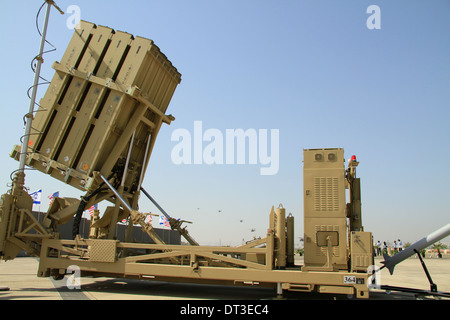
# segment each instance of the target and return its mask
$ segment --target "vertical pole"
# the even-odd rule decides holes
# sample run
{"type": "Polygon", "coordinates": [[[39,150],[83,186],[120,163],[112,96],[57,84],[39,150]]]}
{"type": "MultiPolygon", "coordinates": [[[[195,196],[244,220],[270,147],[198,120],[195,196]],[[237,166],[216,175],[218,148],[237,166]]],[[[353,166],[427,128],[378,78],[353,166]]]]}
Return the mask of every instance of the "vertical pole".
{"type": "MultiPolygon", "coordinates": [[[[143,161],[137,190],[133,199],[131,206],[134,208],[136,207],[138,199],[139,199],[141,187],[143,181],[145,169],[145,167],[147,163],[147,159],[149,151],[151,139],[151,134],[149,134],[147,139],[147,143],[146,147],[143,161]]],[[[129,224],[126,230],[126,242],[130,242],[131,240],[132,233],[133,227],[133,223],[130,218],[130,220],[129,224]]]]}
{"type": "MultiPolygon", "coordinates": [[[[131,138],[128,152],[124,168],[124,171],[122,177],[121,184],[118,191],[121,195],[123,195],[125,182],[127,176],[128,168],[130,160],[134,142],[136,133],[136,128],[131,138]]],[[[119,213],[120,207],[120,201],[116,199],[116,206],[114,209],[109,228],[109,239],[113,239],[115,234],[117,234],[117,221],[119,213]]],[[[132,219],[130,219],[130,224],[132,224],[132,219]]]]}
{"type": "Polygon", "coordinates": [[[286,268],[286,221],[285,210],[280,203],[280,206],[276,209],[275,214],[276,223],[275,228],[275,241],[276,245],[275,249],[276,253],[276,267],[282,269],[286,268]]]}
{"type": "Polygon", "coordinates": [[[150,147],[151,138],[151,134],[149,134],[145,151],[145,153],[142,165],[139,181],[138,188],[138,190],[140,190],[143,180],[146,166],[147,162],[148,155],[150,147]]]}
{"type": "Polygon", "coordinates": [[[25,133],[22,146],[19,162],[19,172],[22,173],[24,172],[27,151],[29,142],[29,138],[31,130],[32,120],[34,111],[34,107],[36,103],[36,99],[39,80],[40,76],[41,66],[43,62],[43,55],[46,38],[47,31],[51,5],[50,3],[47,3],[47,7],[44,21],[44,25],[42,33],[39,54],[36,59],[37,61],[34,80],[29,109],[29,112],[26,116],[26,124],[25,133]]]}
{"type": "Polygon", "coordinates": [[[52,5],[62,14],[64,14],[59,7],[57,7],[53,0],[46,0],[47,6],[44,20],[44,24],[42,32],[39,53],[36,59],[37,62],[32,90],[31,99],[28,113],[26,116],[26,120],[25,133],[24,133],[21,151],[19,159],[19,169],[14,178],[13,183],[13,188],[23,189],[25,178],[24,170],[25,170],[26,157],[28,149],[29,139],[31,131],[35,104],[36,104],[36,99],[39,80],[40,78],[41,66],[43,62],[43,56],[47,33],[50,14],[50,10],[52,5]]]}
{"type": "Polygon", "coordinates": [[[286,218],[286,235],[287,233],[286,240],[286,246],[287,266],[291,267],[295,265],[294,250],[294,218],[291,213],[286,218]]]}
{"type": "Polygon", "coordinates": [[[125,182],[128,170],[128,168],[131,156],[133,146],[135,138],[136,133],[136,129],[133,134],[131,139],[129,148],[127,156],[123,174],[121,183],[121,187],[124,187],[125,182]]]}

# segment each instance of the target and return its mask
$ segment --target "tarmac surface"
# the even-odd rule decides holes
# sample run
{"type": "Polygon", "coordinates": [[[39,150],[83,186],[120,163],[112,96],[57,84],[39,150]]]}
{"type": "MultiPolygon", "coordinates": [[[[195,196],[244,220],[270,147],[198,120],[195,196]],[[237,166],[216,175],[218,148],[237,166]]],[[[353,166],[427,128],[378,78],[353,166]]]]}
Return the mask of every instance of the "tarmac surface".
{"type": "MultiPolygon", "coordinates": [[[[6,287],[7,291],[0,291],[0,300],[195,300],[199,301],[210,300],[271,300],[280,299],[274,290],[261,288],[176,283],[129,279],[93,278],[80,278],[80,289],[70,289],[67,275],[63,280],[56,281],[51,278],[40,278],[36,276],[38,268],[38,258],[23,257],[7,262],[0,262],[0,287],[6,287]]],[[[411,257],[395,267],[394,274],[390,275],[388,270],[382,268],[378,284],[400,287],[404,287],[425,290],[430,290],[430,284],[420,262],[417,257],[411,257]]],[[[438,291],[445,292],[450,292],[450,257],[445,257],[441,259],[433,258],[424,259],[427,268],[433,281],[437,286],[438,291]]],[[[354,298],[340,295],[288,292],[281,299],[290,300],[354,300],[354,298]]],[[[371,290],[369,300],[416,300],[417,296],[413,293],[381,290],[371,290]]],[[[381,266],[382,258],[375,258],[376,265],[381,266]]],[[[301,262],[301,258],[297,257],[297,262],[301,262]]],[[[450,300],[444,297],[440,300],[450,300]]],[[[428,299],[433,297],[424,297],[428,299]]]]}

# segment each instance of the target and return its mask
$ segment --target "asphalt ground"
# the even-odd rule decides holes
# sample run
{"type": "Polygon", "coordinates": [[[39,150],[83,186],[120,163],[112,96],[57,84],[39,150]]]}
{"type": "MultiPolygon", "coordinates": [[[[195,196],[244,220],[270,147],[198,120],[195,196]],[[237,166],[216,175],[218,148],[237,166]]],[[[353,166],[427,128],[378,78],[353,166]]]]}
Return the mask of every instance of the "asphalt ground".
{"type": "MultiPolygon", "coordinates": [[[[35,258],[23,257],[10,261],[0,263],[0,287],[6,287],[7,291],[0,291],[0,300],[125,300],[136,301],[149,300],[160,301],[164,300],[193,301],[218,300],[228,301],[297,300],[355,300],[355,298],[342,295],[288,292],[281,297],[277,296],[275,290],[252,287],[243,287],[191,284],[129,279],[95,278],[86,277],[80,278],[79,289],[70,289],[67,275],[63,280],[56,281],[51,278],[40,278],[36,276],[39,261],[35,258]]],[[[400,287],[404,287],[430,291],[430,284],[418,257],[411,257],[395,267],[394,274],[390,275],[388,270],[384,269],[380,270],[379,284],[400,287]]],[[[438,291],[450,292],[450,257],[445,256],[441,259],[427,257],[424,261],[433,281],[437,286],[438,291]]],[[[369,300],[417,300],[417,294],[392,290],[376,290],[371,290],[369,300]]],[[[382,258],[375,258],[376,265],[381,266],[382,258]]],[[[419,296],[423,299],[436,299],[432,297],[419,296]]],[[[297,262],[301,262],[301,258],[297,258],[297,262]]],[[[439,300],[450,300],[445,298],[439,300]]]]}

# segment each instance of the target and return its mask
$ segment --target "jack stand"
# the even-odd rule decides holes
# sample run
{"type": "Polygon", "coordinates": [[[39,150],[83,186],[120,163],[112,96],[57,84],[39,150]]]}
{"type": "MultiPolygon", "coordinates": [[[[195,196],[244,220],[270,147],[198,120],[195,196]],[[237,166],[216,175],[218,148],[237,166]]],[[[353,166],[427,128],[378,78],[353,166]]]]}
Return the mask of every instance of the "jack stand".
{"type": "Polygon", "coordinates": [[[276,296],[275,300],[284,300],[283,294],[283,290],[282,285],[281,283],[277,283],[277,298],[276,296]]]}

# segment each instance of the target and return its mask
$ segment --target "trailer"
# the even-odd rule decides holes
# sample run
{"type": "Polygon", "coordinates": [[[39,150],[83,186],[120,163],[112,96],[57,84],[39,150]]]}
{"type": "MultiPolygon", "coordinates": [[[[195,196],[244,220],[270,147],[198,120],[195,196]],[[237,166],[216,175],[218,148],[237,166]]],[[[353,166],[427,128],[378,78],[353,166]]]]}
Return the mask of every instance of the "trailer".
{"type": "Polygon", "coordinates": [[[60,62],[53,63],[55,74],[36,112],[30,112],[26,122],[30,125],[23,145],[14,147],[11,156],[22,164],[14,175],[12,189],[0,198],[0,255],[4,261],[13,260],[22,249],[39,258],[38,276],[60,279],[76,267],[82,276],[95,276],[228,285],[270,287],[279,295],[285,290],[353,295],[359,298],[369,298],[370,268],[374,263],[372,233],[364,231],[361,216],[360,180],[356,175],[357,161],[355,156],[346,164],[343,148],[303,149],[304,265],[296,265],[294,258],[294,219],[281,204],[268,209],[268,228],[266,236],[237,247],[203,246],[198,244],[181,221],[174,219],[141,187],[158,133],[164,124],[170,125],[176,118],[166,113],[172,97],[181,80],[181,75],[153,41],[82,20],[60,62]],[[24,165],[32,168],[84,193],[81,198],[56,198],[40,223],[32,214],[33,200],[26,190],[24,165]],[[145,220],[147,214],[139,211],[138,200],[142,194],[149,198],[169,220],[171,228],[179,232],[189,245],[170,245],[165,243],[145,220]],[[101,202],[110,204],[106,210],[92,217],[89,239],[79,235],[79,223],[83,210],[101,202]],[[152,243],[136,243],[131,241],[129,230],[137,224],[152,239],[152,243]],[[73,221],[73,240],[62,240],[58,231],[58,226],[73,221]],[[117,222],[128,219],[129,227],[122,242],[115,238],[117,222]],[[349,195],[347,204],[346,189],[349,195]]]}

